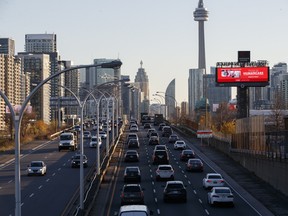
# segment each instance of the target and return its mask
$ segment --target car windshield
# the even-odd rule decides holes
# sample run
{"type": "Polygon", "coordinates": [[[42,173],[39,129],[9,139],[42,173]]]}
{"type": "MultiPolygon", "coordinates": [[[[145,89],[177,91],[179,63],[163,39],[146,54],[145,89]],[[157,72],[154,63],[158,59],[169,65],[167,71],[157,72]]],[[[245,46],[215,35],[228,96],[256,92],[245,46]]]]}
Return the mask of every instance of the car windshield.
{"type": "Polygon", "coordinates": [[[159,167],[159,170],[172,170],[172,168],[168,166],[162,166],[164,167],[159,167]]]}
{"type": "Polygon", "coordinates": [[[128,186],[124,188],[124,192],[140,192],[141,190],[139,186],[128,186]]]}
{"type": "Polygon", "coordinates": [[[190,150],[185,150],[184,149],[183,154],[192,154],[194,153],[190,150]]]}
{"type": "Polygon", "coordinates": [[[209,175],[208,178],[211,179],[221,179],[221,176],[219,175],[209,175]]]}
{"type": "Polygon", "coordinates": [[[90,139],[93,141],[97,141],[97,138],[92,137],[94,138],[90,139]]]}
{"type": "Polygon", "coordinates": [[[72,140],[73,138],[73,136],[71,135],[61,135],[60,138],[60,140],[72,140]]]}
{"type": "Polygon", "coordinates": [[[148,216],[146,212],[140,211],[134,210],[136,211],[132,210],[134,211],[124,212],[120,213],[120,216],[148,216]]]}
{"type": "Polygon", "coordinates": [[[136,155],[137,153],[138,152],[131,151],[127,151],[126,154],[129,155],[136,155]]]}
{"type": "Polygon", "coordinates": [[[168,184],[167,188],[170,189],[182,189],[183,187],[183,185],[181,184],[168,184]]]}
{"type": "Polygon", "coordinates": [[[40,162],[32,162],[31,165],[31,167],[42,167],[42,163],[40,162]]]}
{"type": "Polygon", "coordinates": [[[230,190],[228,189],[215,189],[215,193],[230,193],[230,190]]]}

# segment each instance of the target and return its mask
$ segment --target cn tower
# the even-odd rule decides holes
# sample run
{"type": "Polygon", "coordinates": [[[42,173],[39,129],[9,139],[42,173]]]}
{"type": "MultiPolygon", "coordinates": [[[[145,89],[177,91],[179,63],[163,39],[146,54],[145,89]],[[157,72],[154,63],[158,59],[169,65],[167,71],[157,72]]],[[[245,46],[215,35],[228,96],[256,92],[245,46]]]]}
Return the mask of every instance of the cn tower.
{"type": "Polygon", "coordinates": [[[199,41],[199,51],[198,68],[201,69],[205,69],[206,71],[206,67],[205,50],[205,46],[204,27],[204,21],[207,21],[208,19],[208,10],[205,8],[204,7],[203,0],[199,0],[198,6],[199,7],[195,9],[194,14],[194,20],[197,21],[198,21],[199,41]]]}

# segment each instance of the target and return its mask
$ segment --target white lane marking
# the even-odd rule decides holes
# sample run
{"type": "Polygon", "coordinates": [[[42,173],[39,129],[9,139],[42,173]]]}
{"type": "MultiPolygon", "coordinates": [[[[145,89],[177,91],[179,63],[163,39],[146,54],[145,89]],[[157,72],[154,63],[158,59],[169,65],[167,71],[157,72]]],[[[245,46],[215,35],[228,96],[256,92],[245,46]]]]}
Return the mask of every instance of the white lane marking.
{"type": "Polygon", "coordinates": [[[51,179],[46,179],[46,182],[49,182],[50,180],[51,179]]]}
{"type": "Polygon", "coordinates": [[[154,185],[154,181],[152,181],[152,185],[154,185]]]}
{"type": "Polygon", "coordinates": [[[21,208],[24,204],[25,203],[21,203],[21,208]]]}
{"type": "Polygon", "coordinates": [[[53,173],[52,176],[55,176],[56,174],[57,173],[53,173]]]}
{"type": "Polygon", "coordinates": [[[210,215],[208,210],[206,208],[205,210],[206,214],[209,215],[210,215]]]}
{"type": "Polygon", "coordinates": [[[41,185],[37,188],[40,189],[44,186],[41,185]]]}
{"type": "Polygon", "coordinates": [[[201,204],[203,203],[201,199],[198,199],[201,204]]]}
{"type": "MultiPolygon", "coordinates": [[[[184,175],[185,178],[187,178],[187,175],[184,175]]],[[[184,172],[183,171],[183,173],[184,173],[184,172]]]]}
{"type": "Polygon", "coordinates": [[[58,171],[62,170],[60,169],[62,168],[58,168],[58,171]]]}
{"type": "Polygon", "coordinates": [[[195,190],[193,190],[194,194],[197,194],[197,191],[195,190]]]}
{"type": "Polygon", "coordinates": [[[184,171],[182,170],[181,171],[184,175],[184,171]]]}
{"type": "Polygon", "coordinates": [[[64,163],[63,166],[66,166],[66,163],[64,163]]]}
{"type": "Polygon", "coordinates": [[[153,178],[153,175],[150,175],[151,178],[153,178]]]}
{"type": "Polygon", "coordinates": [[[14,182],[12,181],[14,180],[10,180],[10,181],[7,182],[9,183],[14,182]]]}
{"type": "Polygon", "coordinates": [[[188,184],[192,185],[191,184],[191,183],[188,179],[188,184]]]}
{"type": "Polygon", "coordinates": [[[158,201],[156,197],[155,200],[156,204],[158,201]]]}
{"type": "Polygon", "coordinates": [[[30,194],[29,198],[33,197],[34,195],[34,193],[30,194]]]}
{"type": "Polygon", "coordinates": [[[160,209],[157,209],[157,214],[160,215],[160,209]]]}

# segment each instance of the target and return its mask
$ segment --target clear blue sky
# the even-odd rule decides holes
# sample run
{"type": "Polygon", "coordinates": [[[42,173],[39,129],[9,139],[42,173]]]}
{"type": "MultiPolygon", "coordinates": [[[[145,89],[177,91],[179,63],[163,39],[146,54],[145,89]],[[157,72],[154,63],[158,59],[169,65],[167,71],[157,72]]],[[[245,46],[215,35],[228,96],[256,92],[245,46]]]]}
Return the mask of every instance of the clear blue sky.
{"type": "MultiPolygon", "coordinates": [[[[127,74],[134,80],[141,61],[149,77],[151,95],[157,91],[164,91],[171,80],[176,78],[176,98],[178,102],[188,99],[188,72],[190,68],[198,68],[198,23],[193,20],[193,13],[198,4],[198,0],[107,0],[103,1],[97,0],[51,0],[47,1],[39,0],[0,0],[0,37],[10,37],[16,41],[16,52],[24,51],[24,44],[25,34],[53,33],[57,34],[58,50],[63,60],[71,60],[76,64],[90,64],[94,58],[119,58],[123,61],[122,74],[127,74]]],[[[251,60],[268,60],[271,66],[279,62],[287,62],[288,56],[288,0],[204,0],[204,6],[209,10],[209,19],[205,24],[206,60],[208,70],[219,61],[237,61],[237,50],[251,50],[251,60]]]]}

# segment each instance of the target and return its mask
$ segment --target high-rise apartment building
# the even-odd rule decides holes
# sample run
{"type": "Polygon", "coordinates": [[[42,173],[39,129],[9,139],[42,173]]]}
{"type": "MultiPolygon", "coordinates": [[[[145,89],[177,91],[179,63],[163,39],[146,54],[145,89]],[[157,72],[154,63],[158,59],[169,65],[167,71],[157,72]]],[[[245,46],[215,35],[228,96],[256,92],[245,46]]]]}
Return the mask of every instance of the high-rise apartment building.
{"type": "Polygon", "coordinates": [[[196,103],[203,97],[203,74],[205,73],[205,69],[189,69],[188,86],[188,96],[189,112],[189,116],[192,117],[193,117],[196,103]]]}
{"type": "Polygon", "coordinates": [[[4,54],[12,56],[16,55],[15,54],[15,41],[13,39],[7,38],[0,38],[0,54],[4,54]]]}
{"type": "MultiPolygon", "coordinates": [[[[22,66],[24,73],[30,73],[30,87],[31,91],[40,83],[45,79],[50,76],[50,62],[49,55],[45,54],[40,54],[18,53],[18,55],[21,60],[22,66]]],[[[51,119],[50,116],[50,85],[44,84],[35,94],[31,99],[31,103],[32,109],[36,114],[36,120],[42,120],[47,123],[49,123],[51,119]]]]}
{"type": "MultiPolygon", "coordinates": [[[[52,75],[58,72],[59,71],[59,67],[58,62],[60,59],[60,57],[57,51],[57,38],[56,34],[26,34],[25,37],[25,52],[28,53],[38,54],[40,53],[49,55],[50,65],[50,75],[52,75]]],[[[51,91],[50,95],[52,98],[59,97],[63,97],[64,95],[64,90],[58,85],[63,85],[64,83],[64,74],[62,74],[50,81],[51,85],[51,91]]],[[[55,113],[57,113],[57,110],[54,110],[54,107],[51,107],[51,115],[52,119],[56,119],[55,113]]]]}
{"type": "MultiPolygon", "coordinates": [[[[2,92],[6,95],[9,100],[10,104],[15,107],[21,105],[22,104],[21,95],[21,60],[14,56],[15,51],[15,47],[14,40],[7,38],[0,38],[0,45],[1,43],[0,50],[0,88],[2,92]]],[[[6,105],[2,97],[0,97],[0,128],[5,130],[5,123],[4,119],[6,111],[6,105]]]]}

